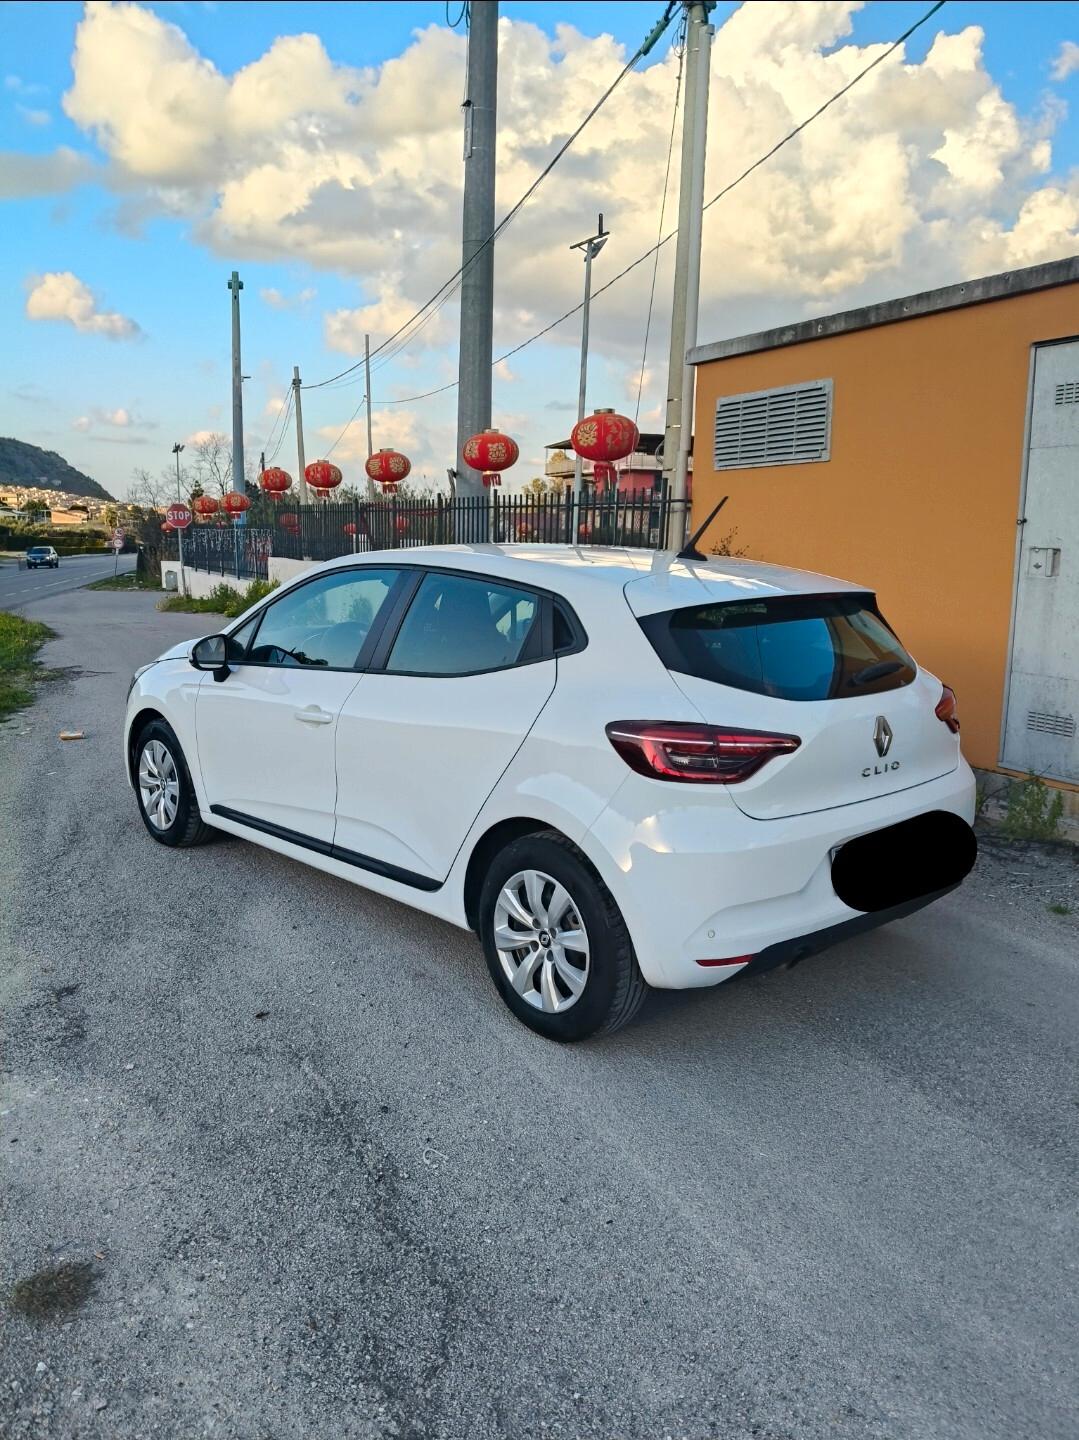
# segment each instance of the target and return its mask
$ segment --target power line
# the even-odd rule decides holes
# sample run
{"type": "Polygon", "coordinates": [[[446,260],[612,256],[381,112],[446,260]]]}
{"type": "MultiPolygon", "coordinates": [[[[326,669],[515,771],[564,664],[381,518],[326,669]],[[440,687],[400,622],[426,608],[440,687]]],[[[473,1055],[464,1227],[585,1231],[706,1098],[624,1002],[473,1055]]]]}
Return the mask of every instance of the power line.
{"type": "MultiPolygon", "coordinates": [[[[947,0],[938,0],[934,5],[844,86],[709,200],[703,208],[709,209],[808,127],[816,119],[847,93],[875,68],[888,58],[943,7],[947,0]]],[[[580,312],[584,302],[580,302],[532,336],[495,358],[494,365],[510,359],[580,312]]],[[[677,233],[677,227],[670,232],[593,293],[593,300],[614,286],[673,239],[677,233]]],[[[430,391],[396,400],[376,402],[382,404],[403,404],[412,403],[453,389],[458,384],[454,381],[430,391]]]]}
{"type": "Polygon", "coordinates": [[[350,418],[346,423],[342,430],[328,450],[325,451],[323,458],[328,459],[356,419],[364,405],[367,397],[363,396],[350,418]]]}
{"type": "MultiPolygon", "coordinates": [[[[493,243],[512,221],[636,64],[654,45],[670,21],[676,0],[669,0],[662,17],[612,83],[591,108],[577,127],[563,143],[540,173],[482,243],[446,282],[407,320],[372,352],[372,357],[386,349],[433,305],[445,303],[451,296],[445,293],[459,281],[468,267],[493,243]]],[[[332,377],[303,387],[307,389],[321,388],[357,370],[364,362],[358,361],[332,377]]]]}
{"type": "Polygon", "coordinates": [[[281,414],[281,431],[273,450],[266,461],[268,465],[273,463],[283,443],[287,430],[287,423],[292,410],[294,391],[290,388],[285,406],[281,414]]]}

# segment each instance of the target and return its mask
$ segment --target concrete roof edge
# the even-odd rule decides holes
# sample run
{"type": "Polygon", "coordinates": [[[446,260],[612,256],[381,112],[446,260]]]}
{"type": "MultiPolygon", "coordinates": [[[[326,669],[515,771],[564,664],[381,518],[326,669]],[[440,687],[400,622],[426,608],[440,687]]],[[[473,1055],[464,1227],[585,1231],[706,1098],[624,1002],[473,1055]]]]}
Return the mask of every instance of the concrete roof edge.
{"type": "Polygon", "coordinates": [[[1079,254],[1065,259],[1006,272],[801,322],[698,346],[688,353],[688,362],[693,365],[812,341],[963,307],[1012,297],[1079,281],[1079,254]]]}

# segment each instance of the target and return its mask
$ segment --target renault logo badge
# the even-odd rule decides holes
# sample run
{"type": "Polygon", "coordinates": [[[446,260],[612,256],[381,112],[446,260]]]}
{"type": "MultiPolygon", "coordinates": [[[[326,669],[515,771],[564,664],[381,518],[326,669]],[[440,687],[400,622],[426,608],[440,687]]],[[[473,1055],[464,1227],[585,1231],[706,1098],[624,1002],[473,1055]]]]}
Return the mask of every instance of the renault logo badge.
{"type": "Polygon", "coordinates": [[[878,756],[884,758],[889,752],[893,739],[893,732],[885,716],[878,716],[875,723],[874,736],[874,742],[878,756]]]}

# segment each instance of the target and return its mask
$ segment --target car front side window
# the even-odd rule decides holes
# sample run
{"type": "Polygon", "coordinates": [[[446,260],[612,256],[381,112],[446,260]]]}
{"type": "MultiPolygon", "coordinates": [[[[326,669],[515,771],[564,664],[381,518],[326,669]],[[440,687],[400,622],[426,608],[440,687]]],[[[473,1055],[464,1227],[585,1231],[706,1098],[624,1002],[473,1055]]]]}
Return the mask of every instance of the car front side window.
{"type": "Polygon", "coordinates": [[[378,614],[398,577],[398,570],[342,570],[298,586],[267,607],[246,656],[247,664],[340,670],[354,667],[378,614]]]}

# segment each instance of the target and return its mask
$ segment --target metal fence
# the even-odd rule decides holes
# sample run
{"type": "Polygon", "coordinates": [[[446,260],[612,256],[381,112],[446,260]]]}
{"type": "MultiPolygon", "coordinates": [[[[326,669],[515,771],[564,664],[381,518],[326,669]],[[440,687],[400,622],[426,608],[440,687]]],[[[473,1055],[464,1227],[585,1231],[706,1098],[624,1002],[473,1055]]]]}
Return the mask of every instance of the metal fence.
{"type": "Polygon", "coordinates": [[[283,505],[276,514],[273,530],[273,555],[324,560],[351,553],[425,545],[535,542],[663,549],[683,543],[690,502],[672,499],[665,491],[646,491],[589,495],[575,499],[570,495],[490,495],[452,499],[441,497],[380,500],[376,502],[314,503],[305,506],[283,505]]]}
{"type": "Polygon", "coordinates": [[[273,526],[231,525],[226,526],[208,525],[193,525],[183,532],[184,563],[194,569],[243,579],[268,578],[268,559],[273,552],[274,536],[273,526]]]}

